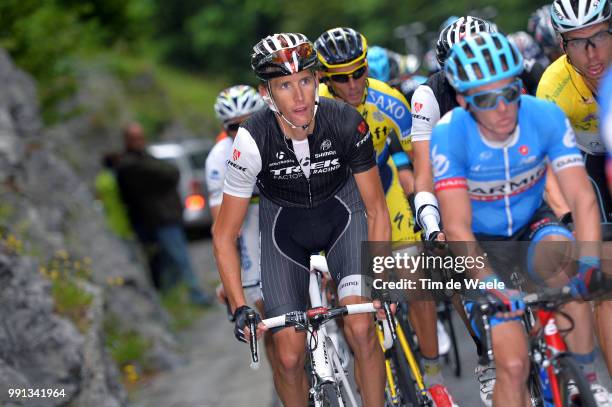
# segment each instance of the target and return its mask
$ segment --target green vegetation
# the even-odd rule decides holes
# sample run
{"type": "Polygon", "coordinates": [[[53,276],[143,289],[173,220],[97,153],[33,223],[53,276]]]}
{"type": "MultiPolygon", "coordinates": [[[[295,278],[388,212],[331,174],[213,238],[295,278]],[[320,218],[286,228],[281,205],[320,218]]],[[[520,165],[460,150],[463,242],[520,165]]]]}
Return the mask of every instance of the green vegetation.
{"type": "Polygon", "coordinates": [[[192,326],[199,317],[201,317],[204,311],[199,307],[190,302],[188,294],[188,288],[183,284],[179,284],[168,291],[162,294],[161,300],[162,304],[172,318],[171,327],[174,331],[184,330],[192,326]]]}
{"type": "Polygon", "coordinates": [[[60,315],[69,319],[82,333],[86,332],[89,327],[90,322],[88,319],[87,312],[94,297],[85,290],[82,284],[91,280],[91,274],[90,261],[86,259],[82,260],[72,259],[66,251],[59,251],[47,263],[39,268],[39,272],[50,279],[52,286],[52,294],[55,306],[54,311],[60,315]]]}
{"type": "Polygon", "coordinates": [[[459,0],[452,2],[441,0],[415,0],[408,2],[385,0],[341,0],[333,2],[322,0],[292,2],[290,6],[281,0],[50,0],[42,2],[35,0],[5,0],[0,3],[0,46],[8,50],[18,65],[37,77],[45,121],[52,122],[63,118],[54,107],[75,91],[77,67],[91,60],[106,59],[130,85],[129,105],[151,132],[176,119],[198,134],[213,127],[212,103],[217,92],[227,85],[238,82],[254,84],[255,80],[248,67],[253,45],[264,36],[279,31],[294,31],[306,33],[313,41],[325,30],[337,26],[352,26],[363,32],[371,43],[390,47],[401,53],[405,52],[403,40],[394,36],[394,27],[420,21],[426,25],[428,33],[423,37],[423,42],[435,37],[440,23],[450,15],[477,14],[486,6],[494,6],[498,12],[495,21],[505,33],[525,28],[530,12],[551,0],[459,0]],[[156,86],[147,92],[140,88],[135,78],[150,78],[156,86]]]}
{"type": "Polygon", "coordinates": [[[145,359],[146,353],[151,345],[147,339],[134,330],[126,330],[119,328],[120,324],[116,317],[110,316],[105,319],[103,327],[106,346],[111,356],[118,366],[123,370],[129,365],[138,366],[141,371],[145,366],[145,359]]]}

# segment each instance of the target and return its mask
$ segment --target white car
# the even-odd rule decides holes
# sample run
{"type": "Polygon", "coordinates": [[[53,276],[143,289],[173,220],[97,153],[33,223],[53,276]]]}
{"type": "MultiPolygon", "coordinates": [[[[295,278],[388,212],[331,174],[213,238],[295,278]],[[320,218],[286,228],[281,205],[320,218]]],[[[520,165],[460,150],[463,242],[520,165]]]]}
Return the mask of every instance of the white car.
{"type": "Polygon", "coordinates": [[[171,162],[180,170],[179,192],[183,203],[183,219],[185,227],[189,229],[197,229],[208,228],[213,224],[206,198],[207,194],[204,180],[205,178],[204,171],[206,158],[213,145],[212,141],[200,139],[184,140],[186,141],[151,144],[146,149],[153,157],[171,162]]]}

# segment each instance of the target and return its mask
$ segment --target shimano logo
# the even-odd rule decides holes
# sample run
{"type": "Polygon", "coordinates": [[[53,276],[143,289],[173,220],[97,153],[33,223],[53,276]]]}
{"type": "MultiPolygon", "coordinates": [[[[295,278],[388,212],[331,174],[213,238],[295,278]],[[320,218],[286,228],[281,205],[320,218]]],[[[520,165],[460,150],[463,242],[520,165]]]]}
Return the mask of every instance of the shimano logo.
{"type": "Polygon", "coordinates": [[[320,158],[329,156],[334,155],[336,155],[336,151],[334,150],[330,150],[332,151],[328,151],[321,153],[319,153],[315,154],[315,158],[320,158]]]}

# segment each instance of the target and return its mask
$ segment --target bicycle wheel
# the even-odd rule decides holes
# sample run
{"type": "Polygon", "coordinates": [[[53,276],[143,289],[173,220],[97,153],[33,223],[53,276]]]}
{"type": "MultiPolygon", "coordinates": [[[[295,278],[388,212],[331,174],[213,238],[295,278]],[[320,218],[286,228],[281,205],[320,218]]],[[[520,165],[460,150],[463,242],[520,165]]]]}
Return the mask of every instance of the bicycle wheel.
{"type": "MultiPolygon", "coordinates": [[[[421,391],[418,386],[407,359],[398,339],[390,350],[391,354],[391,361],[394,368],[396,379],[396,385],[399,391],[400,398],[402,402],[401,406],[427,406],[429,399],[421,396],[421,391]]],[[[398,325],[402,330],[419,368],[419,370],[421,365],[420,360],[416,345],[414,342],[414,333],[407,320],[400,316],[397,321],[398,325]]]]}
{"type": "Polygon", "coordinates": [[[451,341],[451,349],[444,357],[446,363],[450,365],[453,371],[455,377],[460,377],[462,368],[459,347],[452,318],[452,311],[451,306],[448,302],[444,301],[442,309],[438,314],[441,319],[442,324],[446,327],[451,341]]]}
{"type": "Polygon", "coordinates": [[[588,382],[578,364],[570,355],[564,354],[556,358],[553,362],[558,373],[556,374],[560,390],[562,405],[564,407],[596,407],[597,405],[595,401],[588,382]],[[572,388],[577,389],[577,394],[569,394],[572,388]]]}
{"type": "Polygon", "coordinates": [[[339,400],[341,396],[339,394],[334,383],[323,383],[320,388],[320,390],[322,397],[322,407],[340,407],[344,404],[339,400]]]}

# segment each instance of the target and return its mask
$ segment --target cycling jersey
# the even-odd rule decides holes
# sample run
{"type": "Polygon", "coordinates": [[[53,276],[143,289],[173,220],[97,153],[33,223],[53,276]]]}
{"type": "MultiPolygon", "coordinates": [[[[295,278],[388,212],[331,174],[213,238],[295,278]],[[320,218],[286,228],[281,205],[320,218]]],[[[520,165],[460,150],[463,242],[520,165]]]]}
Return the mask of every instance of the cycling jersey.
{"type": "Polygon", "coordinates": [[[605,153],[605,148],[599,135],[598,122],[598,106],[595,98],[580,75],[567,60],[567,56],[563,55],[547,68],[540,81],[537,92],[537,97],[556,103],[566,115],[575,131],[578,147],[585,153],[601,155],[605,153]]]}
{"type": "MultiPolygon", "coordinates": [[[[378,166],[392,225],[392,242],[417,240],[417,236],[414,232],[414,220],[413,215],[398,178],[398,168],[403,168],[409,164],[407,153],[411,151],[410,135],[411,119],[409,107],[404,97],[399,92],[383,82],[372,78],[368,78],[364,103],[358,106],[357,110],[367,122],[371,132],[378,166]],[[402,150],[398,148],[395,139],[399,139],[402,150]]],[[[334,98],[334,95],[328,86],[321,84],[319,90],[319,95],[328,98],[334,98]]]]}
{"type": "Polygon", "coordinates": [[[546,99],[555,103],[564,111],[576,133],[577,144],[584,154],[585,167],[594,188],[595,194],[599,204],[603,223],[612,223],[612,201],[605,174],[605,158],[606,148],[599,132],[598,102],[580,75],[569,62],[565,54],[557,60],[546,69],[538,87],[537,96],[546,99]]]}
{"type": "Polygon", "coordinates": [[[367,239],[367,223],[364,206],[352,174],[366,171],[377,165],[369,129],[362,117],[349,105],[321,97],[317,113],[313,134],[308,136],[310,156],[310,176],[306,178],[292,147],[293,143],[285,138],[274,113],[268,108],[258,112],[241,125],[234,141],[225,179],[224,193],[239,197],[249,197],[256,183],[259,188],[261,197],[260,204],[261,260],[262,288],[267,317],[274,317],[293,310],[305,310],[308,302],[309,256],[314,252],[325,250],[332,275],[341,288],[344,283],[353,290],[344,290],[344,295],[362,295],[359,263],[361,243],[367,239]]]}
{"type": "MultiPolygon", "coordinates": [[[[250,290],[250,304],[262,296],[256,287],[260,284],[259,225],[258,201],[253,197],[241,229],[239,240],[239,246],[241,262],[241,279],[244,288],[250,290]]],[[[205,165],[205,179],[208,192],[209,207],[215,207],[221,205],[223,196],[223,185],[227,167],[226,163],[232,151],[233,139],[226,135],[217,142],[208,154],[205,165]]],[[[257,196],[256,188],[252,195],[257,196]]]]}
{"type": "Polygon", "coordinates": [[[601,102],[601,113],[600,118],[602,135],[608,152],[608,157],[610,158],[612,150],[612,69],[609,69],[608,72],[603,81],[599,93],[599,99],[601,102]]]}
{"type": "Polygon", "coordinates": [[[351,174],[367,171],[376,165],[370,132],[366,123],[360,115],[348,105],[324,98],[320,99],[313,133],[308,138],[310,153],[310,177],[306,178],[292,148],[292,143],[286,139],[276,120],[275,114],[269,109],[264,109],[254,114],[240,127],[235,139],[227,170],[224,186],[224,193],[239,197],[250,197],[254,186],[258,186],[261,195],[280,206],[308,208],[315,207],[333,197],[336,192],[345,185],[351,174]]]}
{"type": "Polygon", "coordinates": [[[439,71],[431,76],[424,85],[420,85],[415,91],[411,99],[412,115],[412,132],[411,136],[413,142],[424,141],[430,140],[432,131],[439,119],[449,111],[458,106],[456,99],[456,93],[454,89],[448,82],[443,71],[439,71]]]}
{"type": "Polygon", "coordinates": [[[456,108],[442,118],[433,131],[430,150],[436,192],[452,188],[467,188],[472,206],[472,231],[476,233],[499,236],[511,236],[524,227],[542,205],[546,174],[547,159],[556,173],[568,167],[584,165],[576,145],[575,136],[568,120],[560,109],[553,104],[524,94],[520,99],[518,113],[518,124],[512,136],[504,143],[494,143],[481,136],[477,124],[470,113],[460,108],[456,108]]]}

